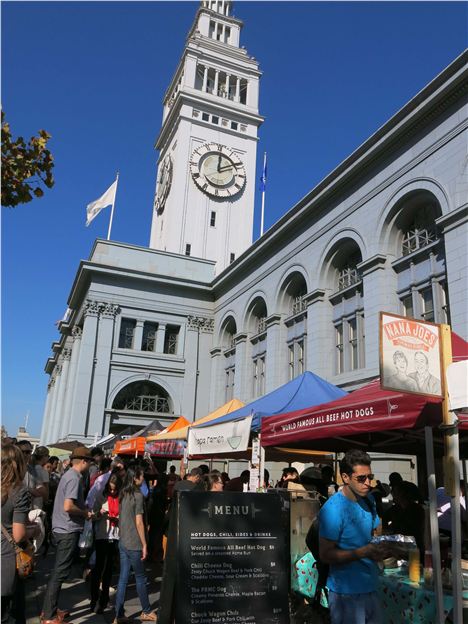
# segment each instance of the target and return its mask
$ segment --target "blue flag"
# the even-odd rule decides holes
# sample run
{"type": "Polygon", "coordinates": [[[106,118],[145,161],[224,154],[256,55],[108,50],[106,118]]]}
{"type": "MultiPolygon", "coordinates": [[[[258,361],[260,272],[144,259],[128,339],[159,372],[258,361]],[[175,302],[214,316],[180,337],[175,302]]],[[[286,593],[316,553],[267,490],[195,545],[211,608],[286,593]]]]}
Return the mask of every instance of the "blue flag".
{"type": "Polygon", "coordinates": [[[260,179],[261,185],[260,184],[260,189],[263,193],[266,189],[267,173],[267,166],[266,159],[265,157],[263,171],[260,179]]]}

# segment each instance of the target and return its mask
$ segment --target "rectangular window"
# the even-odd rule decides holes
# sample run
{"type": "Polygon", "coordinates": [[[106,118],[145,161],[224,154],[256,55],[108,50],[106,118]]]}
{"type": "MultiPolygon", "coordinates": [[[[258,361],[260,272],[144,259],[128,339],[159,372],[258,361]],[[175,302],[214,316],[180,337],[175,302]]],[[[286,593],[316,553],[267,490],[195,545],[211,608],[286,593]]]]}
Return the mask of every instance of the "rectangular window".
{"type": "Polygon", "coordinates": [[[210,225],[211,227],[215,227],[216,223],[216,213],[215,211],[211,211],[210,216],[210,225]]]}
{"type": "Polygon", "coordinates": [[[258,356],[253,359],[253,397],[256,398],[262,396],[265,392],[265,355],[261,356],[258,356]]]}
{"type": "Polygon", "coordinates": [[[434,302],[433,297],[432,286],[421,291],[422,314],[421,315],[424,320],[430,322],[434,322],[435,319],[434,314],[434,302]]]}
{"type": "Polygon", "coordinates": [[[300,340],[296,343],[297,359],[297,375],[301,375],[305,372],[305,368],[304,347],[304,340],[300,340]]]}
{"type": "Polygon", "coordinates": [[[295,379],[294,378],[295,374],[294,365],[294,344],[290,345],[289,345],[288,349],[289,357],[289,380],[295,379]]]}
{"type": "Polygon", "coordinates": [[[343,332],[343,324],[340,324],[335,327],[336,353],[336,373],[339,374],[343,372],[344,368],[344,355],[343,332]]]}
{"type": "Polygon", "coordinates": [[[211,119],[212,123],[213,123],[218,125],[219,123],[219,117],[214,115],[213,115],[211,119]]]}
{"type": "Polygon", "coordinates": [[[230,367],[225,370],[225,376],[226,380],[225,391],[225,400],[228,401],[234,398],[235,369],[234,367],[230,367]]]}
{"type": "Polygon", "coordinates": [[[157,323],[145,322],[143,328],[143,332],[141,350],[155,352],[156,348],[156,343],[157,323]]]}
{"type": "Polygon", "coordinates": [[[235,255],[234,253],[230,253],[230,263],[233,263],[235,260],[235,255]]]}
{"type": "Polygon", "coordinates": [[[354,318],[348,321],[348,329],[350,349],[350,370],[355,370],[359,368],[358,343],[357,324],[357,320],[358,319],[354,318]]]}
{"type": "Polygon", "coordinates": [[[209,114],[204,112],[202,114],[202,120],[207,121],[209,121],[209,114]]]}
{"type": "Polygon", "coordinates": [[[167,325],[165,330],[164,349],[164,354],[176,355],[177,351],[178,339],[180,327],[178,326],[167,325]]]}
{"type": "Polygon", "coordinates": [[[119,342],[119,348],[132,349],[133,347],[134,333],[135,335],[136,320],[134,319],[122,318],[120,327],[119,342]]]}
{"type": "Polygon", "coordinates": [[[238,130],[238,123],[233,121],[231,123],[231,129],[236,130],[238,130]]]}
{"type": "Polygon", "coordinates": [[[414,317],[414,313],[413,300],[412,294],[406,296],[402,299],[402,303],[404,316],[412,318],[414,317]]]}
{"type": "Polygon", "coordinates": [[[186,256],[190,256],[191,254],[191,244],[186,244],[185,253],[186,256]]]}

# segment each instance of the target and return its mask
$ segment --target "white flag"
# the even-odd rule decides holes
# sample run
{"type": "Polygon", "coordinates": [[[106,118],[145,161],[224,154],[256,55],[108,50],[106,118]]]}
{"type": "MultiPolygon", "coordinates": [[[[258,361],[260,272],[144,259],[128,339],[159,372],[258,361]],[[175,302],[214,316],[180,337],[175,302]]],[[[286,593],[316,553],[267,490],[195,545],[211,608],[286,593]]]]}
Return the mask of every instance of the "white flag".
{"type": "Polygon", "coordinates": [[[114,182],[101,197],[87,205],[87,217],[86,226],[88,226],[101,210],[106,207],[110,205],[114,205],[118,180],[116,179],[114,182]]]}

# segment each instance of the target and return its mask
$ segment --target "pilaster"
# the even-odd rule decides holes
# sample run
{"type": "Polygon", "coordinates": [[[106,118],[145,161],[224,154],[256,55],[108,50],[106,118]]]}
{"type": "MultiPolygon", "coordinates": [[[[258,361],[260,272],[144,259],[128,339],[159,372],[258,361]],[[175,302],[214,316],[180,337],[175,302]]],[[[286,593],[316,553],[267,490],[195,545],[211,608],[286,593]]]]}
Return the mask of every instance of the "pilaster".
{"type": "Polygon", "coordinates": [[[94,374],[91,383],[91,399],[89,411],[89,417],[87,421],[85,433],[88,436],[100,435],[103,433],[104,419],[109,381],[109,377],[113,338],[115,323],[115,319],[120,310],[119,306],[111,303],[102,303],[99,307],[99,317],[97,334],[96,349],[94,357],[94,374]]]}
{"type": "Polygon", "coordinates": [[[328,297],[327,290],[319,288],[307,294],[304,299],[307,305],[307,333],[306,356],[306,369],[311,371],[323,378],[330,378],[333,374],[333,366],[334,358],[332,338],[333,334],[332,321],[332,309],[328,297]]]}
{"type": "Polygon", "coordinates": [[[54,437],[57,430],[56,417],[57,419],[56,409],[58,397],[60,391],[61,377],[61,364],[57,363],[54,370],[54,393],[52,398],[52,402],[49,421],[47,436],[47,443],[53,443],[57,441],[54,437]]]}
{"type": "Polygon", "coordinates": [[[286,332],[284,324],[284,314],[273,314],[266,319],[267,333],[267,350],[265,380],[265,387],[266,393],[270,392],[287,381],[287,369],[285,357],[285,352],[286,332]]]}
{"type": "Polygon", "coordinates": [[[209,384],[209,366],[204,370],[201,369],[200,364],[201,344],[203,335],[213,333],[214,322],[211,318],[200,316],[187,316],[187,327],[185,351],[185,360],[186,360],[182,406],[183,412],[189,420],[193,420],[199,416],[200,399],[199,394],[204,382],[209,384]]]}
{"type": "Polygon", "coordinates": [[[54,425],[53,436],[52,434],[53,442],[61,438],[61,434],[64,418],[64,414],[63,410],[64,404],[64,398],[68,383],[68,374],[70,361],[71,351],[69,348],[64,348],[61,355],[61,366],[60,383],[55,410],[54,425]]]}
{"type": "Polygon", "coordinates": [[[72,333],[73,345],[71,351],[70,367],[68,375],[68,381],[65,395],[63,413],[63,425],[59,436],[66,439],[69,433],[71,417],[72,402],[76,383],[76,379],[77,365],[80,351],[81,343],[82,329],[78,326],[73,326],[72,333]]]}
{"type": "Polygon", "coordinates": [[[133,339],[133,348],[136,350],[140,351],[142,347],[144,321],[139,319],[136,322],[135,331],[133,339]]]}
{"type": "Polygon", "coordinates": [[[47,435],[49,422],[50,418],[50,409],[52,400],[53,390],[53,384],[50,378],[47,387],[47,393],[42,424],[40,438],[40,443],[41,445],[45,444],[47,435]]]}
{"type": "Polygon", "coordinates": [[[248,379],[248,373],[251,368],[251,364],[249,355],[250,347],[249,334],[245,332],[236,334],[235,338],[236,352],[236,370],[234,382],[234,397],[245,402],[249,402],[251,392],[250,390],[251,386],[248,379]]]}
{"type": "Polygon", "coordinates": [[[158,325],[156,337],[156,352],[159,353],[163,353],[164,351],[165,334],[166,330],[166,324],[164,323],[159,323],[158,325]]]}
{"type": "Polygon", "coordinates": [[[397,277],[395,271],[387,264],[385,255],[377,254],[357,265],[358,270],[362,278],[363,284],[364,320],[365,350],[365,368],[372,369],[377,371],[379,367],[379,320],[381,311],[398,313],[398,300],[395,294],[397,287],[397,277]]]}
{"type": "Polygon", "coordinates": [[[222,351],[222,347],[216,347],[210,350],[211,362],[211,372],[210,395],[210,403],[209,410],[212,411],[216,409],[224,403],[224,372],[222,351]]]}
{"type": "Polygon", "coordinates": [[[96,347],[96,343],[99,309],[99,302],[90,300],[87,300],[84,309],[84,320],[81,341],[81,346],[78,361],[76,375],[76,381],[72,404],[70,425],[68,433],[68,437],[82,439],[85,435],[88,412],[88,408],[90,401],[91,384],[94,371],[94,360],[96,347]]]}

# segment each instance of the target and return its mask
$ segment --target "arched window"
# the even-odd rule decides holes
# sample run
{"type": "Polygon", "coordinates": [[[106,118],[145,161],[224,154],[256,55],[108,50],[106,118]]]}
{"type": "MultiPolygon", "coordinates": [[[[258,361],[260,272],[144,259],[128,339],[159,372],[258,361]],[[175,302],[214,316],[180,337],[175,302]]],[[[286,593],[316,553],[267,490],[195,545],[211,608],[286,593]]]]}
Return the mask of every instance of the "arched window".
{"type": "Polygon", "coordinates": [[[436,220],[441,214],[440,206],[434,196],[427,191],[413,192],[401,200],[392,212],[394,216],[393,235],[396,247],[397,258],[392,265],[398,277],[397,292],[401,307],[401,313],[406,316],[439,323],[449,323],[450,319],[445,262],[445,253],[443,239],[436,225],[436,220]]]}
{"type": "Polygon", "coordinates": [[[165,390],[157,384],[147,381],[138,381],[129,384],[120,390],[113,402],[112,408],[121,411],[141,412],[147,414],[165,414],[172,413],[169,396],[165,390]]]}
{"type": "Polygon", "coordinates": [[[339,374],[359,369],[364,367],[364,323],[363,290],[362,280],[357,267],[362,260],[361,250],[354,240],[347,238],[336,244],[328,255],[329,269],[329,278],[333,292],[330,299],[333,309],[332,315],[335,337],[335,373],[339,374]]]}
{"type": "Polygon", "coordinates": [[[266,329],[267,309],[265,301],[262,297],[256,297],[250,305],[247,313],[245,325],[247,329],[252,335],[251,339],[252,367],[252,398],[256,398],[262,396],[265,392],[266,356],[266,329]]]}
{"type": "Polygon", "coordinates": [[[235,371],[236,355],[235,336],[237,333],[237,328],[235,320],[231,315],[223,322],[221,333],[221,340],[223,349],[225,376],[225,401],[231,400],[234,396],[235,371]]]}

